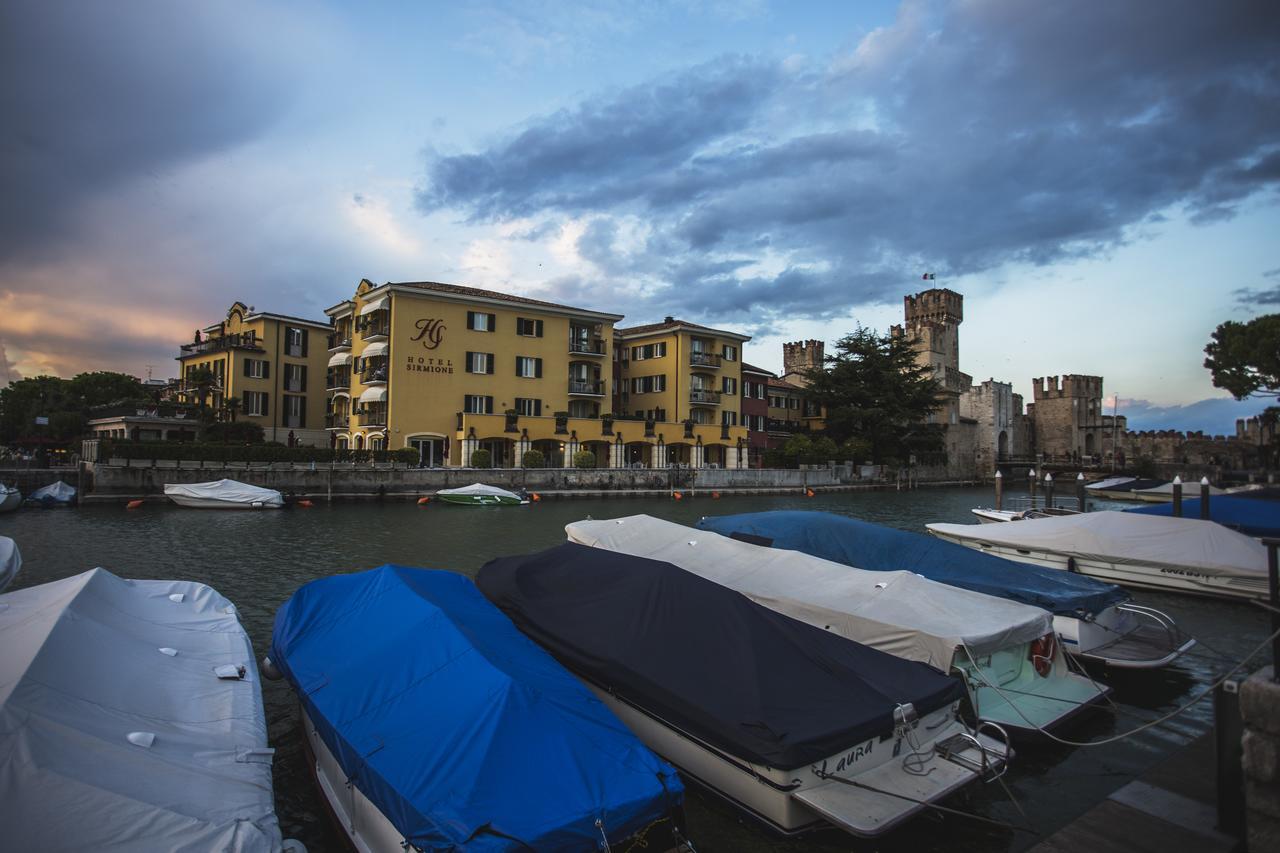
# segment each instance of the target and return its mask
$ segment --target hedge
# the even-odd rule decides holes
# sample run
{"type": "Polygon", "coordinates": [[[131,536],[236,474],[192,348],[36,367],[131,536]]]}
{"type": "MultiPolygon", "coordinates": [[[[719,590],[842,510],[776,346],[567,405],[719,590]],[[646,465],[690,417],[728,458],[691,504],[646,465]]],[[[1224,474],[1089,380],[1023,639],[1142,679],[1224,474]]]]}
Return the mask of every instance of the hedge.
{"type": "Polygon", "coordinates": [[[415,465],[419,462],[419,451],[414,448],[403,448],[395,450],[337,449],[295,446],[291,448],[280,444],[214,444],[208,443],[112,441],[102,440],[99,446],[99,459],[122,458],[126,459],[225,462],[296,462],[309,463],[394,462],[415,465]]]}
{"type": "Polygon", "coordinates": [[[575,467],[581,469],[593,469],[597,467],[597,459],[594,452],[587,450],[581,450],[573,455],[573,462],[575,467]]]}

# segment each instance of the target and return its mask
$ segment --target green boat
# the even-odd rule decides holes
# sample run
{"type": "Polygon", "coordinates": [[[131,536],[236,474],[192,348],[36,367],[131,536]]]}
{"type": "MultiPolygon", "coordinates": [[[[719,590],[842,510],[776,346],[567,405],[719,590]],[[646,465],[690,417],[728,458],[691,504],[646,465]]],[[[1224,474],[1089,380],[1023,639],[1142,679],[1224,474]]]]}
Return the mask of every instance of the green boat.
{"type": "Polygon", "coordinates": [[[451,504],[471,506],[507,506],[529,504],[528,498],[514,492],[500,488],[479,483],[459,488],[439,490],[435,495],[436,499],[451,504]]]}

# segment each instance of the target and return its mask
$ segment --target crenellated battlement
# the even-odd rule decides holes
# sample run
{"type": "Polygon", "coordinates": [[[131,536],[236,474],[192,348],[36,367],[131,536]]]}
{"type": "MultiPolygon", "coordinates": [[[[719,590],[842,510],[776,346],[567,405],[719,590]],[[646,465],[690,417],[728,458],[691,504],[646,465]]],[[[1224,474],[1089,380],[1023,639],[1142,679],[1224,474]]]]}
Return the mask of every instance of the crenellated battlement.
{"type": "Polygon", "coordinates": [[[1033,378],[1033,399],[1038,400],[1061,398],[1090,398],[1101,399],[1103,391],[1103,378],[1099,376],[1069,374],[1071,375],[1033,378]]]}
{"type": "Polygon", "coordinates": [[[963,295],[945,288],[935,288],[912,295],[904,295],[904,316],[908,326],[916,326],[925,322],[940,323],[952,325],[960,324],[963,320],[963,295]]]}
{"type": "Polygon", "coordinates": [[[823,367],[824,361],[825,345],[823,341],[812,339],[808,340],[784,343],[783,348],[784,353],[783,368],[783,375],[801,373],[810,369],[819,369],[823,367]]]}

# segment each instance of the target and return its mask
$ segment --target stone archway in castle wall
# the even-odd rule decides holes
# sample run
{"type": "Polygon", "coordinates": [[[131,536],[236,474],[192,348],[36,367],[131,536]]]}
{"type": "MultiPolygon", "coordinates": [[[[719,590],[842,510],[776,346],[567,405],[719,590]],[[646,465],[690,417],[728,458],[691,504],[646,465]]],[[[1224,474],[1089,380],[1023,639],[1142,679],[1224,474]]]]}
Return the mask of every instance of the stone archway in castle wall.
{"type": "Polygon", "coordinates": [[[1002,429],[998,436],[998,444],[997,446],[998,458],[1002,460],[1007,458],[1009,453],[1008,445],[1009,441],[1008,433],[1002,429]]]}
{"type": "Polygon", "coordinates": [[[1090,457],[1096,452],[1095,443],[1095,437],[1093,433],[1086,433],[1084,451],[1085,455],[1090,457]]]}

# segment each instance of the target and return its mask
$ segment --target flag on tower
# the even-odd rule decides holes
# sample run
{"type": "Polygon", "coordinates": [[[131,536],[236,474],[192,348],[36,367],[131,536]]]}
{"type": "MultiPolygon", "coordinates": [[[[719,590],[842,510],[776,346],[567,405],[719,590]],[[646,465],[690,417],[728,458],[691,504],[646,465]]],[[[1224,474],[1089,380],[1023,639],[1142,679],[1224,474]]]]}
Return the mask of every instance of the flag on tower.
{"type": "Polygon", "coordinates": [[[936,273],[925,273],[922,277],[923,280],[936,280],[936,273]]]}

